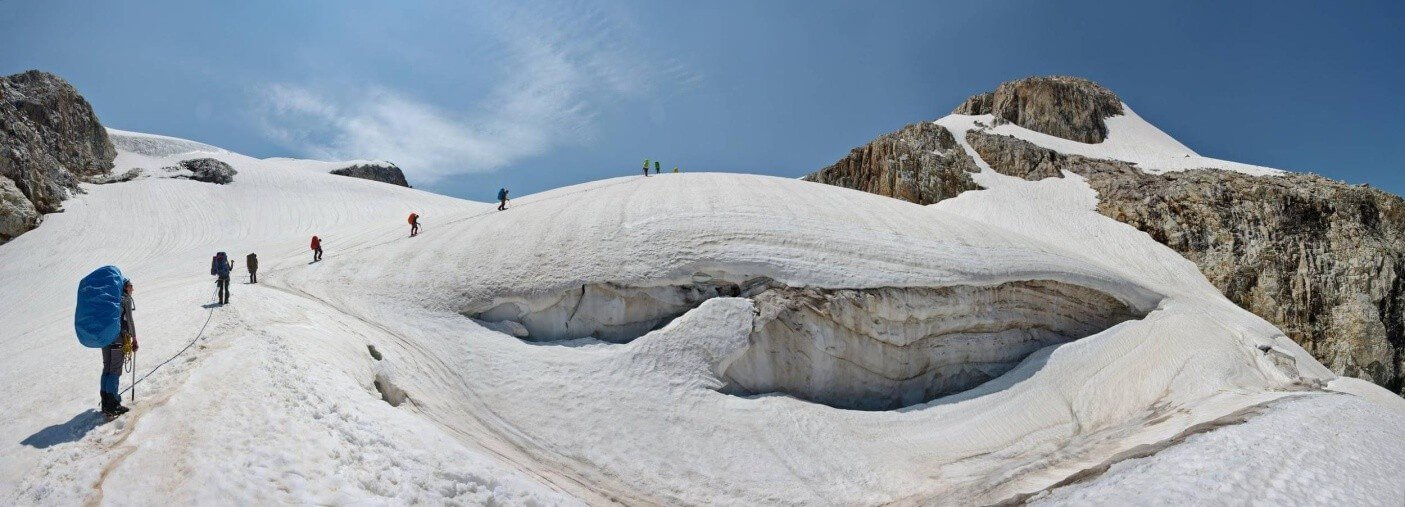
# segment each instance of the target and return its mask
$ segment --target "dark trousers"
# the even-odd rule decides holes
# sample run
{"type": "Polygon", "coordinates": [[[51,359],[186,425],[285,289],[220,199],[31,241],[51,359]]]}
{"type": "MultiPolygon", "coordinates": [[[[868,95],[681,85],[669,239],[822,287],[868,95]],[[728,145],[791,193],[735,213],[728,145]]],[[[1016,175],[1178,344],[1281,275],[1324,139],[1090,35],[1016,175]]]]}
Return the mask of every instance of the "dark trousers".
{"type": "Polygon", "coordinates": [[[218,298],[220,303],[228,303],[229,297],[229,289],[230,279],[226,277],[217,278],[218,298]]]}
{"type": "Polygon", "coordinates": [[[496,209],[501,210],[505,210],[507,205],[507,200],[508,199],[504,198],[500,200],[500,204],[498,208],[496,209]]]}
{"type": "Polygon", "coordinates": [[[101,349],[103,361],[103,372],[101,376],[100,387],[100,391],[116,395],[119,390],[119,383],[125,358],[122,346],[122,341],[119,339],[113,344],[101,349]]]}
{"type": "Polygon", "coordinates": [[[250,269],[249,272],[250,279],[250,283],[257,283],[256,268],[254,269],[250,269]]]}
{"type": "Polygon", "coordinates": [[[314,261],[320,261],[322,257],[323,251],[320,247],[314,250],[314,261]]]}
{"type": "Polygon", "coordinates": [[[417,235],[419,228],[419,224],[415,223],[416,224],[412,224],[411,231],[411,235],[417,235]]]}

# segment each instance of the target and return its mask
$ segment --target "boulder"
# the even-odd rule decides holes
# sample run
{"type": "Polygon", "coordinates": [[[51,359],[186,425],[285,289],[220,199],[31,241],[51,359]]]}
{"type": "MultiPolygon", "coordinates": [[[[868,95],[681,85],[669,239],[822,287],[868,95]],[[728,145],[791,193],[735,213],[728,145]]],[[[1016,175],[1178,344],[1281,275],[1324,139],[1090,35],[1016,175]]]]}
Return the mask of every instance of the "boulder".
{"type": "Polygon", "coordinates": [[[360,164],[331,171],[331,174],[346,176],[382,182],[405,187],[410,187],[401,169],[390,163],[383,164],[360,164]]]}
{"type": "Polygon", "coordinates": [[[176,176],[180,178],[219,184],[229,184],[238,172],[226,163],[212,158],[199,158],[181,161],[180,166],[181,170],[189,171],[189,175],[176,176]]]}
{"type": "Polygon", "coordinates": [[[0,243],[5,242],[37,226],[42,216],[10,178],[0,175],[0,243]]]}

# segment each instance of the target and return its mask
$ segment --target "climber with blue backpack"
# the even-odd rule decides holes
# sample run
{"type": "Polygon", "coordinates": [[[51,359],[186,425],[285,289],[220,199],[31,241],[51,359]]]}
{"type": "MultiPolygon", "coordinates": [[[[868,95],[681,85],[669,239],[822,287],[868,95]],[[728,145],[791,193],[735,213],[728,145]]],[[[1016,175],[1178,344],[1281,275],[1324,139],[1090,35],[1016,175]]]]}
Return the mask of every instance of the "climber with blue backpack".
{"type": "Polygon", "coordinates": [[[126,359],[135,354],[139,347],[133,318],[134,304],[132,283],[114,266],[104,266],[87,275],[79,284],[75,317],[75,330],[82,345],[101,349],[103,364],[100,385],[101,410],[104,415],[115,417],[129,411],[120,402],[119,381],[126,359]]]}
{"type": "Polygon", "coordinates": [[[225,252],[218,252],[212,260],[210,275],[217,276],[216,284],[218,291],[217,295],[219,304],[228,304],[229,300],[229,294],[230,274],[234,266],[232,261],[229,260],[225,252]]]}

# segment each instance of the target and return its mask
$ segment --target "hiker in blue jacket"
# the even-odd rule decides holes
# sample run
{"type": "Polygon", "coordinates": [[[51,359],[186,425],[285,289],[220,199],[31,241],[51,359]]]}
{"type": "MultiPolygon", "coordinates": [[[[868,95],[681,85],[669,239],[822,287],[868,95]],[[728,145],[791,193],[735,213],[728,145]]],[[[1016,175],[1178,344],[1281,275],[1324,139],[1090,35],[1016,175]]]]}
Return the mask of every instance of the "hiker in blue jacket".
{"type": "Polygon", "coordinates": [[[507,205],[508,200],[509,190],[505,188],[501,188],[498,194],[498,199],[500,203],[498,210],[505,210],[507,205]]]}
{"type": "Polygon", "coordinates": [[[228,304],[229,300],[229,294],[230,274],[233,268],[233,262],[229,260],[224,252],[219,252],[212,261],[211,274],[217,276],[216,285],[217,283],[219,304],[228,304]]]}
{"type": "Polygon", "coordinates": [[[121,302],[121,313],[119,338],[109,345],[101,349],[103,361],[103,370],[100,389],[101,409],[104,414],[113,417],[126,413],[129,409],[120,404],[119,382],[125,360],[126,346],[130,343],[130,349],[135,352],[139,347],[132,313],[134,309],[133,286],[128,279],[124,284],[121,302]]]}

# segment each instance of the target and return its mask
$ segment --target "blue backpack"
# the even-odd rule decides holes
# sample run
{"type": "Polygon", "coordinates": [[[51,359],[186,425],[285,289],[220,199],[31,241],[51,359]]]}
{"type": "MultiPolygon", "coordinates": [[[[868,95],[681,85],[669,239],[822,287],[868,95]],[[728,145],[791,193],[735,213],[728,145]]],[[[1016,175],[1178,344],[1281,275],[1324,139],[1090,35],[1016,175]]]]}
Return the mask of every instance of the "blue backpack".
{"type": "Polygon", "coordinates": [[[212,260],[211,271],[210,275],[216,275],[222,277],[228,277],[230,272],[230,265],[225,252],[218,252],[212,260]]]}
{"type": "Polygon", "coordinates": [[[75,310],[75,330],[80,343],[86,347],[95,348],[102,348],[110,345],[117,340],[121,330],[122,300],[124,288],[127,280],[116,266],[104,266],[92,272],[80,281],[77,294],[77,304],[75,310]]]}
{"type": "Polygon", "coordinates": [[[507,195],[507,190],[505,189],[500,189],[499,193],[498,194],[498,200],[500,201],[505,199],[507,195]]]}

